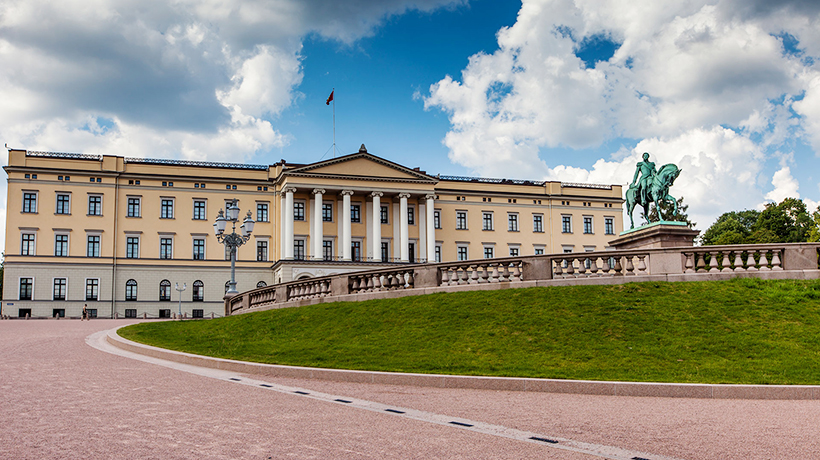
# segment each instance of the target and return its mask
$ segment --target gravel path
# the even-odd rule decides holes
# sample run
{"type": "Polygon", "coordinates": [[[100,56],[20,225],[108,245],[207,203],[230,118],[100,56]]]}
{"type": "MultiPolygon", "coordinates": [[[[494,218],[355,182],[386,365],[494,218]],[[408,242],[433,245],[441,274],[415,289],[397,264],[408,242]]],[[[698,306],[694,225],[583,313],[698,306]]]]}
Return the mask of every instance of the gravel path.
{"type": "MultiPolygon", "coordinates": [[[[339,458],[510,459],[532,458],[593,460],[619,457],[584,454],[480,431],[370,410],[257,385],[265,377],[236,375],[242,382],[213,378],[103,352],[85,343],[88,336],[129,322],[125,320],[98,320],[87,322],[72,320],[0,321],[0,459],[68,458],[197,459],[339,458]]],[[[424,388],[287,379],[269,379],[271,386],[286,386],[371,405],[379,404],[467,422],[644,453],[649,460],[665,456],[683,459],[820,459],[820,401],[777,401],[640,398],[424,388]]]]}

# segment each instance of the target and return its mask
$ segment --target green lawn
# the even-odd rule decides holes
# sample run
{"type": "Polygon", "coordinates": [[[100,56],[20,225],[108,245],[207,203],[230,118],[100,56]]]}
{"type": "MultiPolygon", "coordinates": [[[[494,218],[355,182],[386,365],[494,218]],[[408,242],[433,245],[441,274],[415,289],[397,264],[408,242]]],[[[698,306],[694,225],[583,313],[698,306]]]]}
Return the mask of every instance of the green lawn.
{"type": "Polygon", "coordinates": [[[334,368],[426,373],[631,381],[768,384],[820,384],[820,281],[763,281],[752,278],[719,282],[637,283],[609,286],[575,286],[453,293],[360,302],[341,302],[262,312],[206,321],[146,322],[119,330],[122,337],[156,346],[210,356],[268,363],[334,368]]]}

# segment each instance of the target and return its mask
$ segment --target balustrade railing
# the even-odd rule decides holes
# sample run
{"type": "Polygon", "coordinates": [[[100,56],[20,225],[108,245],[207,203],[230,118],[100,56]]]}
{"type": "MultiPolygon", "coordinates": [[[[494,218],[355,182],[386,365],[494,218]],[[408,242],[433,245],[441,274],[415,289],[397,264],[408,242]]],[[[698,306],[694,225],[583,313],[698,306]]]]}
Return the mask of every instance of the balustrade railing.
{"type": "Polygon", "coordinates": [[[747,246],[712,248],[705,246],[683,252],[685,257],[684,268],[684,273],[728,272],[778,271],[783,270],[781,258],[785,248],[759,247],[747,246]]]}
{"type": "Polygon", "coordinates": [[[489,260],[487,261],[468,261],[444,265],[440,265],[439,269],[441,274],[439,286],[451,286],[473,284],[509,282],[518,282],[523,281],[522,272],[523,260],[505,260],[499,261],[489,260]]]}
{"type": "Polygon", "coordinates": [[[415,281],[413,269],[394,269],[355,275],[349,275],[349,293],[360,293],[386,291],[408,289],[413,289],[415,281]]]}
{"type": "Polygon", "coordinates": [[[644,275],[649,274],[649,253],[624,254],[611,252],[612,253],[569,253],[553,256],[553,278],[579,278],[644,275]]]}
{"type": "Polygon", "coordinates": [[[741,245],[663,248],[553,254],[414,265],[399,264],[386,268],[348,273],[288,282],[256,289],[227,299],[225,305],[226,315],[258,308],[272,308],[290,305],[294,302],[330,297],[341,298],[346,295],[398,291],[419,291],[425,288],[447,289],[452,287],[486,284],[495,284],[500,286],[531,285],[535,282],[555,280],[591,279],[611,277],[638,278],[646,275],[673,280],[703,279],[703,274],[715,273],[733,276],[738,273],[759,277],[784,276],[820,278],[820,243],[793,243],[787,244],[741,245]]]}

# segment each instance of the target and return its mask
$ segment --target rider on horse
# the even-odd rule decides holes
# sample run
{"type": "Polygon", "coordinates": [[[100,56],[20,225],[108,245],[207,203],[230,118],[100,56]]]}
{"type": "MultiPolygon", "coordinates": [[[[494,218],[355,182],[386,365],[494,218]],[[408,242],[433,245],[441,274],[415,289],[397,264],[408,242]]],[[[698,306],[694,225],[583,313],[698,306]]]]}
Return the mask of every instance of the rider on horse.
{"type": "Polygon", "coordinates": [[[646,203],[650,200],[648,198],[649,188],[651,187],[652,181],[657,172],[655,167],[655,163],[649,161],[650,153],[646,152],[643,155],[643,161],[638,163],[636,169],[631,186],[635,186],[638,179],[639,173],[641,176],[638,182],[638,192],[640,196],[640,203],[646,203]]]}

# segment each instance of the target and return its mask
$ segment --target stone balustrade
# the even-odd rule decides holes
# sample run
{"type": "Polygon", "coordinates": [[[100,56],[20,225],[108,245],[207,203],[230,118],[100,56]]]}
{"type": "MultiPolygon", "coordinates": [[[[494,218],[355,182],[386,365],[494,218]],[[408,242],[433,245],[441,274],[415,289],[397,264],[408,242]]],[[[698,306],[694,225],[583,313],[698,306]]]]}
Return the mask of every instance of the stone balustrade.
{"type": "Polygon", "coordinates": [[[552,254],[427,264],[408,264],[385,268],[299,280],[255,289],[225,300],[226,315],[324,302],[348,300],[356,301],[369,299],[465,290],[576,284],[606,284],[636,281],[690,281],[748,276],[775,279],[820,279],[820,266],[818,262],[820,243],[792,243],[786,244],[740,245],[663,248],[552,254]]]}
{"type": "Polygon", "coordinates": [[[522,270],[524,262],[520,257],[514,259],[493,259],[445,264],[440,264],[438,268],[441,274],[438,286],[452,286],[474,284],[508,282],[522,282],[522,270]]]}

